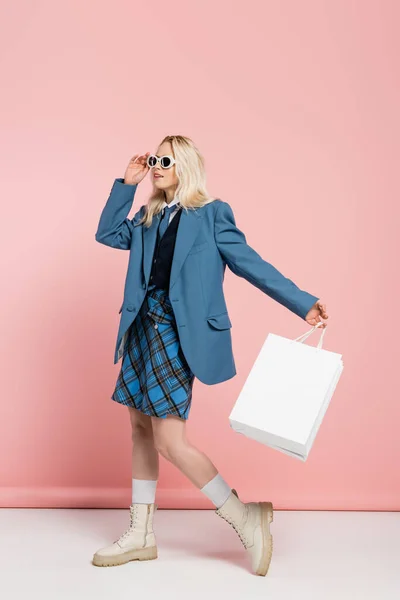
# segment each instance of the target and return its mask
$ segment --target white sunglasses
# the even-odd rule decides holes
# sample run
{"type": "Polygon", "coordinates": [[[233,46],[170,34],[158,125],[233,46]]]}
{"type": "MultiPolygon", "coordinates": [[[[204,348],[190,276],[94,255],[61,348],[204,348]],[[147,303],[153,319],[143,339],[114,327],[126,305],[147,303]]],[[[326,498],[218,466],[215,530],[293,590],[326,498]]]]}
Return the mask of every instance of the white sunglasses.
{"type": "Polygon", "coordinates": [[[163,169],[167,169],[172,167],[176,162],[173,156],[169,155],[166,155],[159,157],[156,155],[150,155],[147,159],[147,165],[151,168],[155,167],[159,162],[161,164],[160,165],[163,169]]]}

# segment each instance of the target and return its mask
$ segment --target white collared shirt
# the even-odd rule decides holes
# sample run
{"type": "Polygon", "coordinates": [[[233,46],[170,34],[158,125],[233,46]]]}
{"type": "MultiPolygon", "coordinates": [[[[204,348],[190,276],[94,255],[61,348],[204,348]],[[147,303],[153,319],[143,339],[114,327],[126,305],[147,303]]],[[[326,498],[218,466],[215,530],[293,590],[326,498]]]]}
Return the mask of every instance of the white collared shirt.
{"type": "Polygon", "coordinates": [[[168,225],[172,220],[172,219],[178,211],[180,207],[179,203],[179,199],[176,195],[168,205],[164,200],[162,207],[163,210],[166,206],[170,207],[176,204],[177,204],[176,210],[172,211],[169,217],[168,225]]]}

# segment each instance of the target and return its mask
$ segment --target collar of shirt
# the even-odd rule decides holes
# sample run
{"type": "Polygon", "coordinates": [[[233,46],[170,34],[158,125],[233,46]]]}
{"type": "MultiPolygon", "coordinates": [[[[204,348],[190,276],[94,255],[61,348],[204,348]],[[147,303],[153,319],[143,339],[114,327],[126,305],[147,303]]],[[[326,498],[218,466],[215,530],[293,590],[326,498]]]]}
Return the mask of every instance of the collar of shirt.
{"type": "Polygon", "coordinates": [[[162,204],[162,209],[163,209],[168,206],[169,207],[173,206],[174,205],[179,203],[179,200],[177,196],[175,196],[173,200],[168,204],[164,201],[163,206],[162,204]]]}

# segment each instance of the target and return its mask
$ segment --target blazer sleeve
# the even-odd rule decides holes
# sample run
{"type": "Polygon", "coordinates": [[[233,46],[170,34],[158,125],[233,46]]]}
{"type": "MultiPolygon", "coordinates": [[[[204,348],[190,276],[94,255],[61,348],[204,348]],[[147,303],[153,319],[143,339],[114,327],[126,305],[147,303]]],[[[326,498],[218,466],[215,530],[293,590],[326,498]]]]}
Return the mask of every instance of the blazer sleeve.
{"type": "Polygon", "coordinates": [[[235,218],[231,207],[227,202],[219,201],[215,216],[215,238],[218,250],[232,272],[239,276],[244,278],[256,287],[300,317],[305,320],[306,315],[319,298],[299,288],[294,282],[287,278],[271,264],[267,262],[251,247],[247,244],[245,235],[236,225],[235,218]]]}
{"type": "Polygon", "coordinates": [[[133,185],[124,183],[124,178],[117,178],[114,182],[106,203],[101,214],[97,230],[95,234],[95,241],[114,248],[126,250],[130,249],[133,228],[142,215],[142,206],[137,212],[131,220],[127,218],[132,206],[138,183],[133,185]]]}

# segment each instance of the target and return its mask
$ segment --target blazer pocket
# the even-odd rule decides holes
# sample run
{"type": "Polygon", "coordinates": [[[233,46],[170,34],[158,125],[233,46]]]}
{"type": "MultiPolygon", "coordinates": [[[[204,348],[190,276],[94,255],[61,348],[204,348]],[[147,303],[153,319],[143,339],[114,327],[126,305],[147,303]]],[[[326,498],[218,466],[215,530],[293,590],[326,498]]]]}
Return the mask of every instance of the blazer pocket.
{"type": "Polygon", "coordinates": [[[208,323],[214,328],[222,330],[224,329],[228,329],[232,327],[232,324],[229,317],[228,312],[224,312],[219,314],[210,316],[208,317],[207,318],[208,323]]]}
{"type": "Polygon", "coordinates": [[[193,254],[198,252],[204,249],[208,246],[208,241],[205,241],[205,242],[195,245],[194,244],[189,252],[189,254],[193,254]]]}

